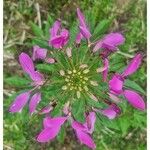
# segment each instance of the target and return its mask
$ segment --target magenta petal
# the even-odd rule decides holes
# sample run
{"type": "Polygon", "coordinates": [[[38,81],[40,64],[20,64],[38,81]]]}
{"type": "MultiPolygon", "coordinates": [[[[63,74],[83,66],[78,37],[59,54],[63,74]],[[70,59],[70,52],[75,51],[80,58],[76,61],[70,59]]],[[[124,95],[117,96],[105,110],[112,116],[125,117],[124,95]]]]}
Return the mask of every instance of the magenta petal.
{"type": "Polygon", "coordinates": [[[100,48],[102,48],[103,41],[101,40],[99,40],[96,44],[94,48],[93,47],[93,52],[97,52],[100,48]]]}
{"type": "Polygon", "coordinates": [[[60,36],[56,36],[56,37],[52,39],[48,42],[50,42],[50,46],[51,45],[55,48],[59,48],[57,49],[62,48],[63,43],[64,39],[64,37],[60,36]]]}
{"type": "Polygon", "coordinates": [[[117,115],[117,112],[116,111],[111,108],[113,107],[109,107],[109,108],[102,110],[101,114],[102,112],[102,114],[110,119],[114,119],[117,115]]]}
{"type": "Polygon", "coordinates": [[[51,64],[55,63],[55,59],[53,58],[49,58],[51,57],[47,58],[46,57],[45,62],[51,64]]]}
{"type": "Polygon", "coordinates": [[[31,73],[32,75],[32,71],[33,73],[35,69],[34,66],[32,59],[25,53],[21,53],[19,56],[19,61],[22,67],[22,68],[24,71],[25,72],[30,75],[31,73]]]}
{"type": "Polygon", "coordinates": [[[35,62],[36,59],[39,59],[44,60],[45,59],[47,54],[47,50],[43,48],[41,48],[38,46],[34,46],[33,49],[33,53],[32,58],[35,62]]]}
{"type": "Polygon", "coordinates": [[[55,22],[52,28],[50,29],[51,39],[56,36],[60,28],[61,24],[61,22],[59,21],[55,21],[55,22]]]}
{"type": "Polygon", "coordinates": [[[82,34],[79,32],[76,37],[76,41],[74,41],[78,44],[80,44],[80,43],[83,38],[82,34]]]}
{"type": "Polygon", "coordinates": [[[108,72],[109,63],[108,59],[105,58],[103,62],[104,64],[104,68],[107,68],[102,72],[103,80],[106,81],[107,80],[108,72]]]}
{"type": "Polygon", "coordinates": [[[64,125],[64,123],[67,119],[67,117],[56,117],[54,118],[46,117],[43,122],[44,126],[44,128],[55,127],[60,127],[63,123],[64,125]]]}
{"type": "Polygon", "coordinates": [[[113,94],[121,94],[122,92],[122,90],[124,82],[122,78],[121,79],[121,75],[117,74],[115,74],[109,82],[109,86],[110,90],[113,94]]]}
{"type": "Polygon", "coordinates": [[[123,73],[123,77],[125,77],[135,72],[139,67],[141,63],[142,57],[142,55],[141,54],[137,54],[132,60],[124,71],[123,73]]]}
{"type": "Polygon", "coordinates": [[[129,90],[125,90],[124,93],[125,98],[126,98],[131,105],[136,108],[141,110],[145,110],[145,103],[142,97],[137,93],[133,91],[129,90]]]}
{"type": "Polygon", "coordinates": [[[82,13],[78,7],[77,10],[77,14],[80,24],[80,26],[86,27],[85,19],[83,14],[82,13]]]}
{"type": "Polygon", "coordinates": [[[49,103],[49,105],[45,107],[40,110],[40,114],[46,114],[50,112],[50,111],[54,109],[53,108],[49,103]]]}
{"type": "Polygon", "coordinates": [[[117,49],[117,45],[118,46],[124,43],[125,40],[122,34],[118,33],[109,33],[111,34],[107,34],[103,39],[98,41],[93,50],[93,52],[95,52],[99,49],[102,48],[113,51],[117,49]]]}
{"type": "Polygon", "coordinates": [[[36,87],[36,85],[43,85],[44,81],[44,77],[43,74],[42,74],[37,71],[33,71],[35,72],[32,72],[31,76],[30,74],[31,79],[35,82],[33,83],[36,87]]]}
{"type": "Polygon", "coordinates": [[[80,10],[81,9],[77,8],[77,15],[80,23],[79,28],[80,28],[80,32],[83,36],[84,37],[87,39],[89,39],[91,36],[91,34],[86,24],[84,16],[80,10]]]}
{"type": "Polygon", "coordinates": [[[85,144],[86,145],[90,148],[95,149],[96,147],[96,146],[93,140],[90,136],[91,135],[89,135],[86,133],[80,130],[76,130],[76,132],[77,136],[81,143],[85,144]]]}
{"type": "Polygon", "coordinates": [[[86,131],[86,127],[82,124],[80,122],[74,121],[72,124],[72,128],[76,129],[74,130],[79,130],[86,131]]]}
{"type": "Polygon", "coordinates": [[[115,95],[111,93],[108,93],[109,96],[111,100],[115,102],[116,103],[118,103],[122,101],[115,95]]]}
{"type": "Polygon", "coordinates": [[[62,47],[66,45],[68,43],[69,39],[69,31],[66,29],[62,29],[62,32],[59,34],[63,37],[62,46],[62,47]]]}
{"type": "Polygon", "coordinates": [[[118,33],[111,33],[107,35],[106,35],[103,40],[103,44],[104,44],[103,48],[107,48],[107,44],[108,45],[108,49],[113,50],[115,50],[113,49],[119,45],[123,44],[125,40],[122,34],[118,33]]]}
{"type": "Polygon", "coordinates": [[[48,142],[50,140],[54,139],[57,135],[59,133],[60,127],[55,127],[51,128],[44,128],[42,132],[38,135],[37,140],[39,142],[48,142]]]}
{"type": "Polygon", "coordinates": [[[86,117],[86,121],[85,125],[87,129],[87,132],[91,134],[93,133],[94,129],[94,127],[96,119],[95,112],[90,112],[88,116],[86,117]]]}
{"type": "Polygon", "coordinates": [[[17,112],[21,111],[24,106],[25,106],[28,101],[30,94],[30,92],[26,92],[19,94],[16,98],[14,102],[12,104],[9,109],[10,112],[17,112]]]}
{"type": "Polygon", "coordinates": [[[80,31],[80,32],[84,38],[89,39],[91,37],[91,33],[90,32],[87,28],[80,26],[79,25],[80,31]]]}
{"type": "Polygon", "coordinates": [[[31,114],[35,111],[36,107],[40,101],[41,99],[41,93],[35,93],[32,97],[29,103],[29,109],[31,114]]]}

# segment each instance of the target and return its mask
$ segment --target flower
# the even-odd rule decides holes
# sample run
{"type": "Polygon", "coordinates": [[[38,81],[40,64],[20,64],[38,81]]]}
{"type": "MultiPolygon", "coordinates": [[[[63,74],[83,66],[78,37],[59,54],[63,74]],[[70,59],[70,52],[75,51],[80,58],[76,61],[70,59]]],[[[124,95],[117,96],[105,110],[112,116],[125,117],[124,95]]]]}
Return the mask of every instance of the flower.
{"type": "Polygon", "coordinates": [[[53,26],[50,30],[50,34],[51,36],[49,41],[49,45],[53,46],[54,48],[59,49],[63,47],[68,43],[69,37],[69,31],[66,29],[60,29],[61,26],[61,22],[60,21],[56,21],[53,26]]]}
{"type": "Polygon", "coordinates": [[[108,118],[111,119],[117,118],[115,117],[119,116],[117,115],[121,113],[121,109],[115,104],[112,104],[107,107],[108,108],[103,109],[99,109],[93,108],[93,110],[102,114],[108,118]]]}
{"type": "Polygon", "coordinates": [[[43,124],[44,128],[40,133],[37,138],[37,141],[40,142],[48,142],[50,140],[54,139],[56,137],[60,130],[62,125],[64,124],[67,119],[67,117],[57,117],[53,118],[49,117],[47,117],[43,120],[43,124]]]}
{"type": "Polygon", "coordinates": [[[41,48],[40,47],[36,45],[36,46],[33,47],[33,53],[32,58],[34,62],[37,58],[38,59],[44,60],[46,57],[47,53],[47,49],[41,48]]]}
{"type": "MultiPolygon", "coordinates": [[[[41,100],[41,93],[43,94],[45,102],[41,101],[44,103],[44,107],[37,112],[38,115],[44,115],[43,124],[43,128],[36,138],[37,142],[47,142],[52,140],[57,136],[65,122],[71,125],[79,141],[92,149],[97,148],[92,137],[96,120],[96,113],[109,119],[113,119],[117,117],[121,114],[121,107],[118,105],[122,102],[122,97],[126,98],[129,103],[134,107],[140,110],[145,110],[145,104],[143,99],[136,91],[125,89],[124,84],[126,78],[137,70],[141,64],[142,56],[141,54],[137,54],[131,61],[122,73],[114,73],[109,81],[107,79],[110,75],[108,74],[109,64],[109,60],[108,56],[113,52],[117,51],[119,46],[124,43],[125,39],[121,33],[112,33],[108,34],[101,39],[94,43],[93,42],[96,35],[96,29],[92,29],[94,35],[91,39],[92,35],[84,16],[78,7],[77,9],[77,14],[79,21],[79,30],[76,34],[76,38],[71,34],[71,39],[69,43],[69,36],[70,34],[68,30],[61,27],[61,21],[59,20],[55,21],[53,25],[50,29],[50,38],[46,47],[50,46],[57,49],[62,49],[60,50],[49,50],[36,45],[33,48],[32,60],[26,53],[21,53],[19,56],[19,61],[23,70],[31,79],[31,89],[26,90],[18,95],[10,107],[9,112],[20,112],[27,103],[29,103],[29,110],[30,114],[34,113],[38,104],[41,100]],[[40,63],[40,67],[36,66],[45,74],[45,76],[35,69],[34,63],[40,63]],[[100,56],[99,55],[92,53],[100,50],[100,56]],[[81,43],[82,39],[86,39],[86,42],[81,43]],[[84,120],[86,121],[81,123],[78,119],[84,120]],[[62,116],[57,116],[57,114],[62,114],[62,116]],[[102,72],[102,76],[98,75],[102,72]],[[50,63],[46,65],[43,63],[50,63]],[[49,65],[54,63],[56,65],[49,65]],[[51,116],[48,116],[50,112],[51,116]],[[99,68],[98,66],[103,66],[99,68]]],[[[74,28],[71,28],[71,33],[74,33],[74,28]]]]}
{"type": "Polygon", "coordinates": [[[83,38],[82,34],[79,32],[76,37],[76,41],[74,41],[78,44],[80,44],[80,43],[83,38]]]}
{"type": "Polygon", "coordinates": [[[109,84],[110,92],[117,95],[123,94],[130,104],[134,107],[138,109],[143,110],[145,109],[145,105],[144,101],[141,96],[137,93],[131,90],[123,90],[123,86],[125,81],[125,78],[129,75],[130,75],[136,71],[139,67],[141,63],[142,57],[142,55],[141,54],[137,54],[131,61],[122,74],[117,74],[113,75],[112,79],[109,82],[109,84]]]}
{"type": "Polygon", "coordinates": [[[38,60],[43,60],[47,63],[51,64],[55,63],[55,59],[50,57],[47,57],[47,49],[42,48],[36,45],[33,47],[33,52],[32,59],[33,61],[38,60]]]}
{"type": "Polygon", "coordinates": [[[86,24],[84,15],[82,13],[78,7],[77,9],[77,14],[79,21],[79,25],[80,33],[78,33],[76,40],[77,43],[80,43],[80,41],[82,38],[82,36],[87,39],[89,39],[91,36],[91,34],[86,24]]]}
{"type": "Polygon", "coordinates": [[[90,148],[95,149],[96,147],[96,146],[93,140],[90,135],[91,134],[93,133],[95,121],[96,121],[95,113],[94,112],[90,112],[89,115],[86,116],[86,122],[83,124],[79,122],[75,121],[72,122],[72,127],[76,132],[76,134],[81,143],[85,144],[86,145],[90,148]]]}
{"type": "Polygon", "coordinates": [[[96,43],[95,48],[94,46],[93,52],[95,52],[99,50],[101,48],[105,49],[107,51],[111,51],[113,52],[117,50],[117,46],[118,46],[124,43],[125,40],[122,34],[118,33],[112,33],[108,34],[102,39],[97,42],[96,43]]]}
{"type": "Polygon", "coordinates": [[[44,78],[42,74],[41,74],[37,71],[35,71],[35,69],[32,59],[25,53],[21,53],[19,56],[19,61],[23,70],[24,70],[24,72],[28,74],[32,80],[33,82],[30,84],[34,87],[33,89],[22,93],[18,95],[12,104],[9,109],[10,112],[18,112],[22,110],[22,109],[27,103],[30,97],[31,97],[30,104],[29,102],[29,107],[30,113],[33,113],[35,110],[38,103],[40,102],[41,98],[41,93],[37,92],[32,95],[33,91],[36,90],[36,89],[44,84],[44,78]]]}

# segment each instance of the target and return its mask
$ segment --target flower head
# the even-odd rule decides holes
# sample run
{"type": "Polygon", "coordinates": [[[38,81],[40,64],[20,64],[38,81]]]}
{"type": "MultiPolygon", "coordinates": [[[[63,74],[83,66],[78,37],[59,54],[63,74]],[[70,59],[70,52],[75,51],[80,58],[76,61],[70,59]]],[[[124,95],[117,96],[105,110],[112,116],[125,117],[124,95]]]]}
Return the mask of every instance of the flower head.
{"type": "Polygon", "coordinates": [[[23,53],[22,52],[19,56],[19,61],[23,70],[24,70],[24,72],[28,74],[32,80],[33,82],[31,84],[34,88],[28,91],[22,93],[18,95],[12,104],[9,109],[10,112],[18,112],[22,110],[22,109],[27,103],[29,99],[30,97],[31,99],[29,105],[30,113],[33,113],[35,111],[36,107],[40,101],[41,99],[41,93],[38,92],[33,95],[32,96],[33,91],[37,90],[36,89],[44,84],[44,76],[40,73],[37,71],[35,71],[35,68],[32,60],[27,54],[23,53]]]}
{"type": "Polygon", "coordinates": [[[69,31],[66,29],[61,29],[61,23],[60,21],[56,21],[53,26],[50,30],[50,34],[51,36],[49,41],[49,45],[53,46],[54,48],[59,49],[66,45],[68,43],[69,37],[69,31]]]}

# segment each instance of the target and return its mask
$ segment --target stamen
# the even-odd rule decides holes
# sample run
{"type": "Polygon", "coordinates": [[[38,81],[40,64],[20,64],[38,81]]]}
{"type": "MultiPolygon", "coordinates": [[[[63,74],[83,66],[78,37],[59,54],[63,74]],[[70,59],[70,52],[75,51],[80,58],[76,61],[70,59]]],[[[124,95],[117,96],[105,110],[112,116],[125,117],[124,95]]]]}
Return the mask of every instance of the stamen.
{"type": "Polygon", "coordinates": [[[89,69],[86,69],[82,72],[85,74],[87,74],[89,71],[89,69]]]}
{"type": "Polygon", "coordinates": [[[62,70],[59,71],[61,72],[59,72],[61,76],[64,76],[65,74],[66,73],[62,70]]]}
{"type": "Polygon", "coordinates": [[[62,89],[63,90],[67,90],[67,86],[63,86],[62,89]]]}

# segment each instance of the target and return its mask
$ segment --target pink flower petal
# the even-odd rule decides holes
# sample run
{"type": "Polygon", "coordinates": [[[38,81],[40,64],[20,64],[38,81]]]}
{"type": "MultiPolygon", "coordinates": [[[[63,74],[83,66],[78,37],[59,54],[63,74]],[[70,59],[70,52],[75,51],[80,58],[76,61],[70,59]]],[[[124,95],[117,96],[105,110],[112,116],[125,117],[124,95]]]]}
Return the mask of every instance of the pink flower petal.
{"type": "Polygon", "coordinates": [[[44,60],[45,59],[47,54],[47,50],[43,48],[41,48],[38,46],[34,46],[33,49],[33,53],[32,58],[35,62],[36,59],[39,59],[44,60]]]}
{"type": "Polygon", "coordinates": [[[124,43],[125,39],[122,34],[118,33],[111,33],[109,34],[108,34],[102,39],[98,41],[93,50],[93,52],[95,52],[99,49],[102,48],[112,51],[114,51],[118,48],[116,47],[124,43]]]}
{"type": "Polygon", "coordinates": [[[50,112],[50,111],[54,109],[53,108],[49,103],[49,105],[41,109],[40,114],[46,114],[50,112]]]}
{"type": "Polygon", "coordinates": [[[54,139],[56,137],[60,130],[60,127],[54,127],[52,128],[47,128],[43,129],[41,133],[38,135],[37,140],[39,142],[48,142],[50,140],[54,139]]]}
{"type": "Polygon", "coordinates": [[[45,62],[51,64],[55,63],[55,59],[53,58],[49,58],[51,57],[47,58],[46,57],[45,62]]]}
{"type": "Polygon", "coordinates": [[[108,93],[108,94],[110,98],[111,99],[116,103],[117,103],[121,102],[119,98],[113,94],[112,93],[108,93]]]}
{"type": "Polygon", "coordinates": [[[94,47],[93,50],[94,53],[98,51],[101,47],[102,48],[103,41],[101,40],[99,40],[94,47]]]}
{"type": "Polygon", "coordinates": [[[81,123],[76,121],[75,120],[72,124],[72,128],[76,129],[74,130],[79,130],[86,131],[87,130],[85,126],[81,123]]]}
{"type": "Polygon", "coordinates": [[[81,9],[77,8],[77,15],[80,23],[79,28],[80,28],[80,32],[82,35],[83,36],[87,39],[89,39],[91,36],[91,34],[86,24],[84,16],[80,10],[81,9]]]}
{"type": "Polygon", "coordinates": [[[109,82],[109,86],[110,90],[113,94],[121,94],[122,92],[122,90],[124,82],[123,77],[122,79],[121,75],[117,74],[115,74],[109,82]]]}
{"type": "Polygon", "coordinates": [[[61,26],[61,22],[59,21],[55,21],[55,22],[52,28],[50,29],[51,39],[56,36],[61,26]]]}
{"type": "Polygon", "coordinates": [[[82,34],[79,32],[76,37],[76,41],[74,41],[78,44],[80,44],[80,43],[83,38],[82,34]]]}
{"type": "Polygon", "coordinates": [[[69,31],[66,29],[62,29],[61,33],[60,34],[63,38],[63,42],[62,43],[63,45],[61,46],[65,46],[68,42],[69,38],[69,31]]]}
{"type": "Polygon", "coordinates": [[[9,109],[10,112],[17,112],[21,111],[24,106],[25,106],[28,101],[30,94],[30,92],[26,92],[19,94],[16,98],[14,102],[12,104],[9,109]]]}
{"type": "Polygon", "coordinates": [[[124,71],[123,73],[123,77],[125,77],[135,72],[139,67],[141,63],[142,59],[142,55],[141,54],[137,54],[132,60],[124,71]]]}
{"type": "Polygon", "coordinates": [[[77,14],[80,24],[80,26],[86,27],[85,19],[83,14],[82,13],[78,7],[77,10],[77,14]]]}
{"type": "Polygon", "coordinates": [[[87,128],[87,132],[91,134],[93,133],[94,129],[94,127],[96,119],[95,112],[90,112],[88,116],[86,118],[86,123],[83,125],[87,128]]]}
{"type": "Polygon", "coordinates": [[[102,114],[110,119],[114,119],[117,115],[116,111],[115,111],[110,107],[106,109],[105,109],[101,112],[102,114]]]}
{"type": "Polygon", "coordinates": [[[34,72],[35,69],[34,66],[32,59],[25,53],[21,53],[19,56],[19,61],[22,67],[23,71],[30,75],[34,72]]]}
{"type": "Polygon", "coordinates": [[[76,130],[76,133],[78,138],[80,142],[86,145],[90,148],[95,149],[96,147],[96,146],[93,140],[90,136],[91,135],[89,135],[86,133],[80,130],[76,130]]]}
{"type": "Polygon", "coordinates": [[[58,127],[62,125],[63,123],[64,125],[64,123],[67,119],[67,117],[56,117],[54,118],[46,117],[43,122],[44,126],[44,128],[54,127],[58,127]]]}
{"type": "Polygon", "coordinates": [[[41,100],[41,93],[35,93],[32,97],[29,103],[29,110],[31,114],[34,113],[38,104],[41,100]]]}
{"type": "Polygon", "coordinates": [[[56,137],[59,132],[61,127],[67,119],[67,117],[56,117],[54,118],[46,117],[43,122],[44,126],[44,128],[42,132],[38,135],[37,140],[39,142],[49,142],[47,141],[51,140],[56,137]]]}
{"type": "Polygon", "coordinates": [[[53,47],[58,49],[61,48],[62,48],[62,44],[64,40],[65,39],[61,36],[57,36],[55,37],[49,41],[49,44],[53,46],[53,47]]]}
{"type": "Polygon", "coordinates": [[[103,62],[104,66],[104,68],[107,68],[102,72],[103,80],[104,81],[108,80],[107,79],[108,73],[109,62],[107,58],[105,58],[103,62]]]}
{"type": "Polygon", "coordinates": [[[131,105],[136,108],[141,110],[145,110],[145,103],[142,97],[137,93],[133,91],[129,90],[125,90],[124,93],[125,98],[126,98],[131,105]]]}
{"type": "Polygon", "coordinates": [[[36,71],[32,72],[32,74],[30,76],[33,81],[34,81],[33,85],[35,86],[39,85],[43,85],[44,81],[44,78],[43,74],[42,74],[37,71],[36,71]]]}
{"type": "Polygon", "coordinates": [[[91,33],[90,32],[87,28],[80,26],[79,25],[80,32],[83,36],[84,38],[89,39],[91,37],[91,33]]]}

